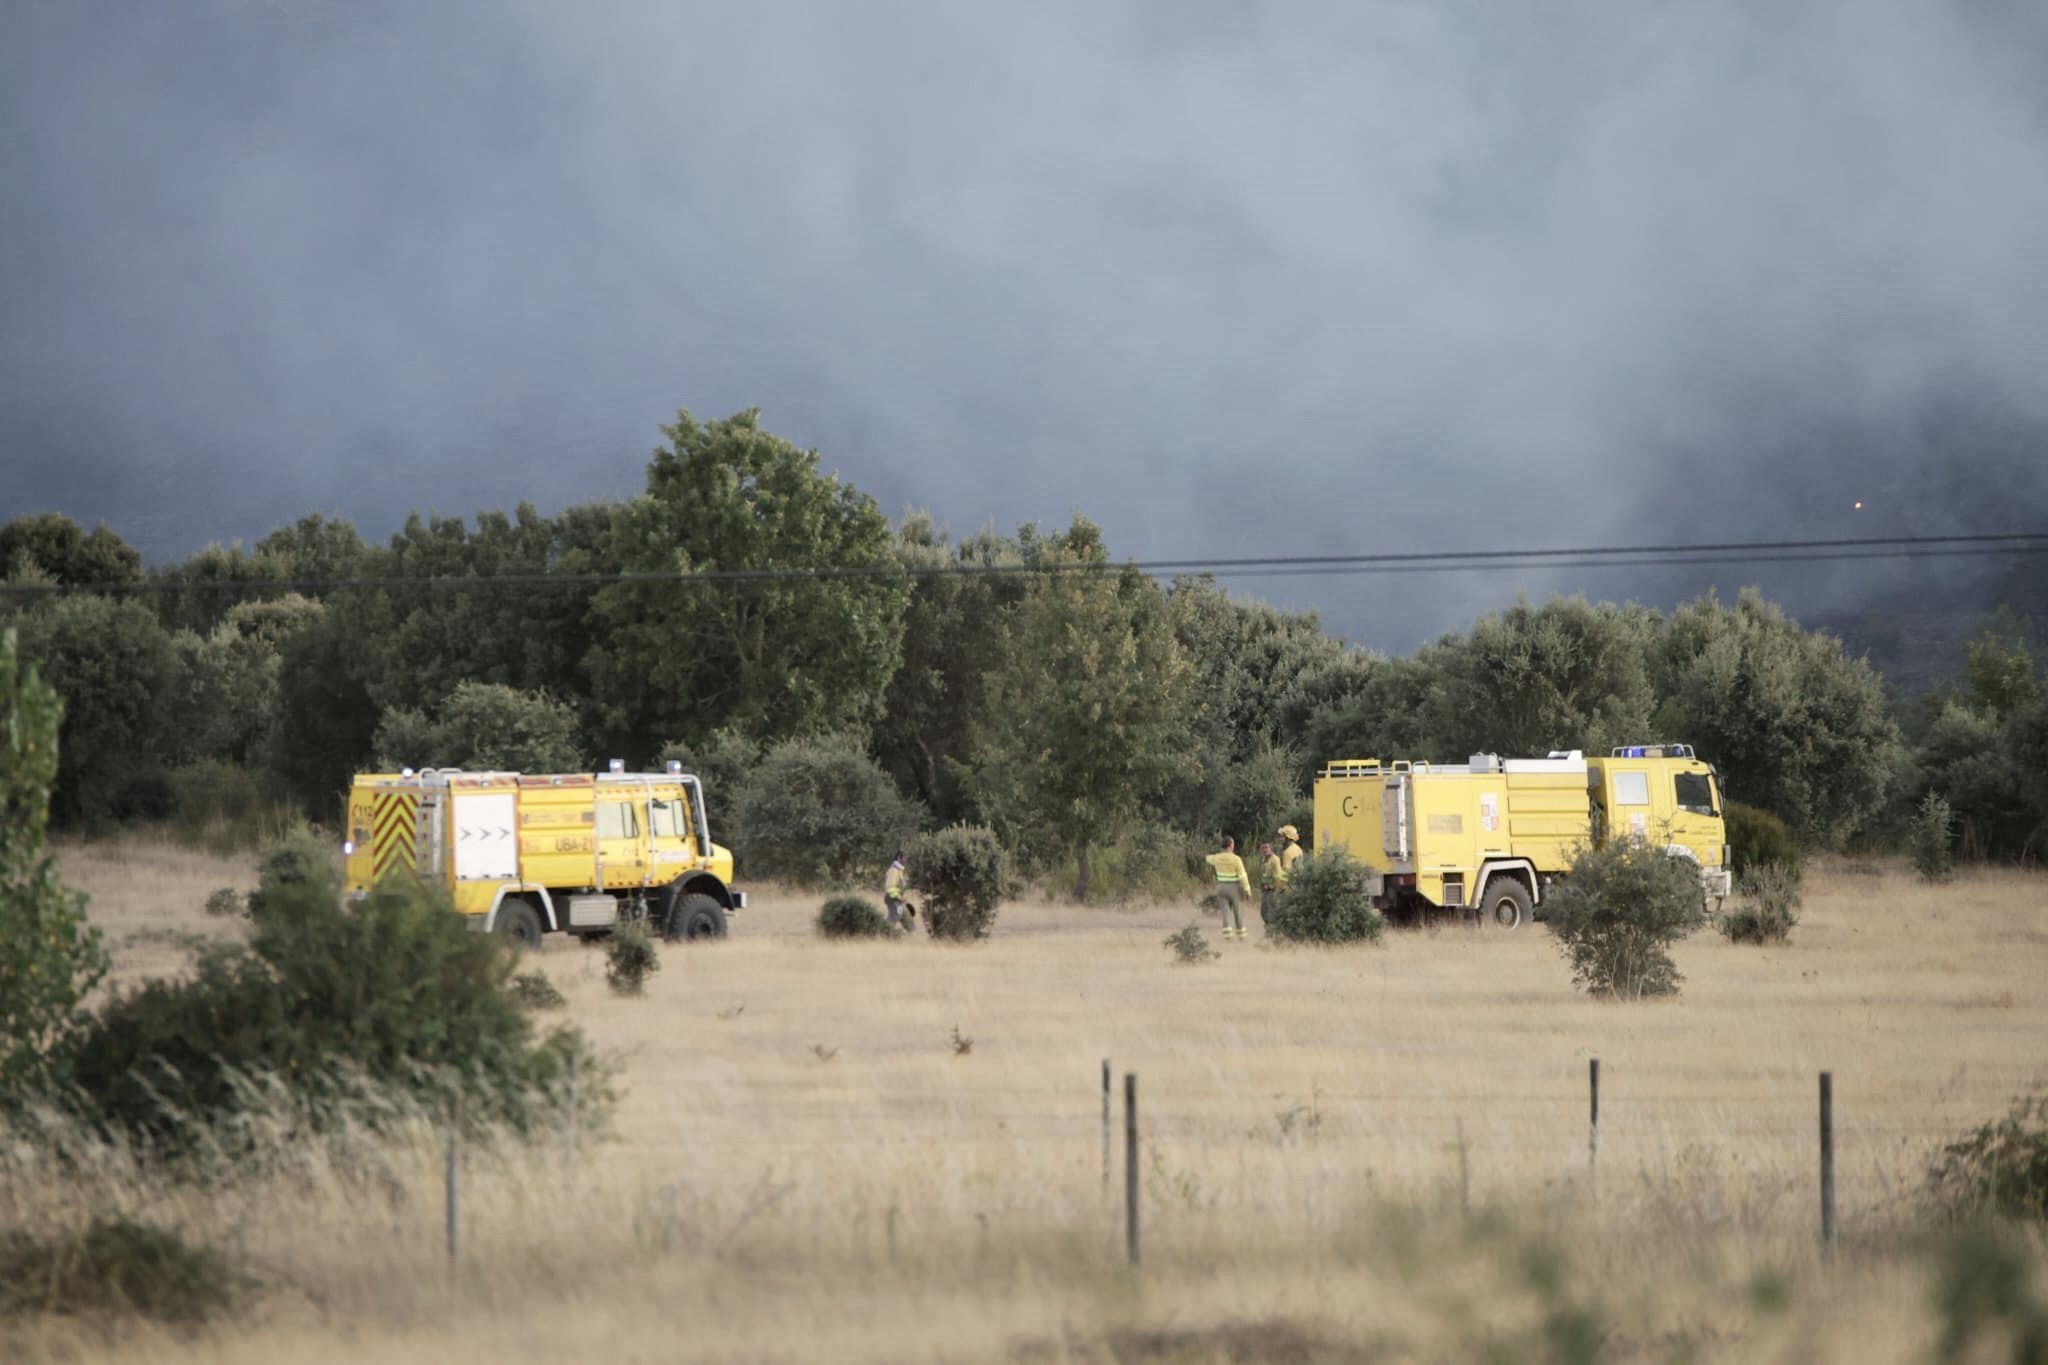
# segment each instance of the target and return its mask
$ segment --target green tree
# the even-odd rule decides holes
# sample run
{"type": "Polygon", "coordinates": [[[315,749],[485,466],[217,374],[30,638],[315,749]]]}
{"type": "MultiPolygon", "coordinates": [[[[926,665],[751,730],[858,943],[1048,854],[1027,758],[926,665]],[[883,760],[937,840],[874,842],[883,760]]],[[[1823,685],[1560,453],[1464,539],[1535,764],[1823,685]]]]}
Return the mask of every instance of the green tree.
{"type": "Polygon", "coordinates": [[[283,560],[251,552],[238,542],[227,546],[211,543],[181,563],[153,570],[148,577],[155,590],[150,600],[163,624],[169,630],[188,629],[204,636],[214,630],[236,605],[281,597],[287,592],[288,564],[283,560]]]}
{"type": "Polygon", "coordinates": [[[1683,605],[1672,615],[1652,657],[1661,700],[1657,714],[1658,734],[1691,742],[1721,769],[1730,796],[1773,811],[1787,821],[1803,843],[1834,847],[1884,808],[1902,742],[1876,674],[1864,660],[1847,658],[1838,638],[1803,629],[1753,589],[1744,589],[1733,605],[1724,605],[1711,594],[1683,605]]]}
{"type": "Polygon", "coordinates": [[[1433,675],[1430,729],[1439,749],[1432,757],[1454,761],[1476,752],[1535,757],[1560,748],[1604,753],[1610,746],[1648,738],[1654,701],[1647,656],[1657,628],[1656,614],[1635,605],[1594,604],[1575,596],[1554,598],[1535,608],[1526,602],[1479,619],[1468,636],[1450,635],[1422,652],[1418,662],[1433,675]]]}
{"type": "Polygon", "coordinates": [[[141,554],[103,524],[88,534],[73,519],[55,512],[17,517],[0,526],[0,578],[32,566],[57,584],[80,589],[110,588],[139,582],[142,578],[141,554]]]}
{"type": "Polygon", "coordinates": [[[458,684],[432,714],[401,708],[386,709],[373,739],[379,765],[388,771],[403,767],[459,767],[473,770],[555,773],[588,770],[577,741],[575,716],[568,707],[544,693],[527,693],[499,684],[470,682],[458,684]]]}
{"type": "Polygon", "coordinates": [[[372,698],[369,681],[372,664],[362,630],[366,618],[374,618],[379,603],[352,593],[329,601],[327,611],[282,642],[278,675],[278,729],[274,757],[277,774],[300,805],[322,817],[338,811],[352,774],[370,756],[381,710],[372,698]]]}
{"type": "Polygon", "coordinates": [[[304,516],[258,541],[255,547],[256,554],[282,563],[290,580],[326,584],[348,579],[358,570],[370,551],[352,522],[315,513],[304,516]]]}
{"type": "Polygon", "coordinates": [[[911,589],[892,552],[889,525],[869,496],[820,469],[819,456],[761,430],[755,410],[704,424],[682,411],[650,461],[646,493],[618,512],[609,543],[614,560],[627,571],[682,572],[682,582],[610,585],[596,594],[593,608],[603,627],[588,657],[589,672],[600,715],[616,746],[650,749],[662,736],[693,742],[727,726],[767,739],[829,731],[871,721],[900,659],[902,616],[911,589]],[[824,569],[820,576],[705,581],[700,573],[824,569]]]}
{"type": "Polygon", "coordinates": [[[1297,737],[1292,741],[1300,756],[1300,783],[1306,788],[1319,768],[1334,760],[1349,758],[1433,758],[1445,753],[1431,727],[1433,673],[1419,660],[1391,658],[1360,650],[1348,650],[1339,657],[1309,667],[1287,687],[1282,703],[1281,732],[1297,737]]]}
{"type": "Polygon", "coordinates": [[[841,885],[864,880],[880,881],[881,870],[925,821],[922,808],[902,797],[887,774],[867,755],[857,739],[843,734],[786,740],[770,748],[746,776],[730,806],[738,833],[733,837],[750,875],[783,878],[805,885],[841,885]]]}
{"type": "Polygon", "coordinates": [[[48,1080],[53,1053],[79,1023],[81,1002],[107,972],[108,958],[97,932],[85,921],[83,897],[62,885],[46,843],[49,795],[59,769],[61,704],[56,692],[20,660],[16,631],[0,631],[0,1094],[13,1094],[21,1085],[48,1080]]]}
{"type": "Polygon", "coordinates": [[[1053,571],[1034,579],[1024,599],[1006,618],[1001,666],[985,674],[977,710],[971,792],[990,820],[1014,847],[1022,835],[1053,839],[1077,861],[1076,899],[1086,899],[1090,881],[1090,852],[1096,845],[1114,841],[1191,761],[1192,667],[1176,638],[1163,596],[1155,582],[1134,571],[1110,572],[1097,529],[1079,517],[1045,561],[1053,571]]]}
{"type": "Polygon", "coordinates": [[[148,608],[132,601],[92,596],[65,597],[38,609],[22,623],[20,649],[65,701],[60,745],[64,756],[52,797],[52,812],[60,824],[103,819],[120,808],[123,787],[164,762],[178,663],[168,635],[148,608]]]}
{"type": "Polygon", "coordinates": [[[1021,575],[1007,571],[1025,566],[1025,551],[1018,539],[984,532],[952,545],[926,513],[907,515],[897,534],[895,553],[913,579],[905,614],[901,665],[890,680],[873,733],[874,752],[905,792],[923,802],[943,820],[958,820],[968,804],[958,777],[971,745],[975,680],[1000,663],[1003,614],[1021,600],[1028,585],[1021,575]]]}

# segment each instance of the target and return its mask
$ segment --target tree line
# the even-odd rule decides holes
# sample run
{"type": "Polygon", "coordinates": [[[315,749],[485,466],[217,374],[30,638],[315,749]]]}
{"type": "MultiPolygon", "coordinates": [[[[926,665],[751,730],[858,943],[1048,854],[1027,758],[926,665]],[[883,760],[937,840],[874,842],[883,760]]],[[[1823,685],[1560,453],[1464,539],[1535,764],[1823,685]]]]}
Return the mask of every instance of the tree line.
{"type": "Polygon", "coordinates": [[[84,827],[268,802],[331,823],[350,773],[369,766],[462,765],[557,770],[685,757],[734,813],[757,807],[765,847],[777,828],[762,773],[836,792],[847,837],[967,820],[994,827],[1027,870],[1069,877],[1082,893],[1220,830],[1258,836],[1286,819],[1305,826],[1312,772],[1331,758],[1532,754],[1652,739],[1685,739],[1720,768],[1730,797],[1775,813],[1813,848],[1884,835],[1929,790],[1950,800],[1966,852],[1991,858],[2031,855],[2048,823],[2048,704],[2030,639],[2009,621],[1973,644],[1957,685],[1930,697],[1894,698],[1870,666],[1748,589],[1729,602],[1709,594],[1667,612],[1569,597],[1514,605],[1401,657],[1354,647],[1324,633],[1317,618],[1228,593],[1201,575],[1163,582],[1117,564],[1091,522],[954,536],[920,513],[892,524],[869,495],[823,469],[819,455],[771,434],[751,411],[708,423],[681,412],[650,459],[641,495],[542,515],[529,505],[464,518],[414,515],[381,546],[344,521],[311,514],[249,545],[211,545],[179,563],[150,566],[114,532],[45,513],[0,526],[0,568],[8,586],[82,589],[81,593],[0,593],[0,620],[65,700],[63,761],[52,809],[59,824],[84,827]],[[743,575],[798,567],[831,573],[784,577],[743,575]]]}

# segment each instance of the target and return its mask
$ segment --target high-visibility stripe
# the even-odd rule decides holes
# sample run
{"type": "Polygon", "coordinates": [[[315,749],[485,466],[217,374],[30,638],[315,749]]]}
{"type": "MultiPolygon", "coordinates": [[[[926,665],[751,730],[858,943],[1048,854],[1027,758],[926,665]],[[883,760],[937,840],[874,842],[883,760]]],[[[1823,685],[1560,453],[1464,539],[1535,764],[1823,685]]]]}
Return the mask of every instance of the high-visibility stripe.
{"type": "Polygon", "coordinates": [[[373,877],[380,879],[397,866],[412,868],[416,863],[418,793],[413,791],[377,792],[372,813],[372,855],[373,877]]]}

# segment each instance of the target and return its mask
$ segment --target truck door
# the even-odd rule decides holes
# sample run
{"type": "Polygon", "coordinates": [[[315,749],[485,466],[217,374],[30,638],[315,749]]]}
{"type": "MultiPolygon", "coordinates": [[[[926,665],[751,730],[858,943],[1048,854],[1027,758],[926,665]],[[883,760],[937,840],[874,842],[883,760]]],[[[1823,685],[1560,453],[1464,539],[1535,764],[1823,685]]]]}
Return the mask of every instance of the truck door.
{"type": "Polygon", "coordinates": [[[1723,826],[1716,787],[1710,771],[1703,765],[1673,769],[1670,775],[1672,810],[1670,818],[1671,833],[1669,842],[1690,849],[1702,867],[1716,867],[1722,863],[1723,826]]]}
{"type": "Polygon", "coordinates": [[[653,793],[649,800],[649,822],[651,837],[651,881],[664,886],[696,863],[698,852],[693,835],[691,813],[686,795],[681,790],[653,793]]]}
{"type": "Polygon", "coordinates": [[[601,792],[597,800],[597,835],[601,889],[611,891],[639,889],[647,884],[649,865],[646,836],[641,822],[646,800],[639,793],[601,792]]]}

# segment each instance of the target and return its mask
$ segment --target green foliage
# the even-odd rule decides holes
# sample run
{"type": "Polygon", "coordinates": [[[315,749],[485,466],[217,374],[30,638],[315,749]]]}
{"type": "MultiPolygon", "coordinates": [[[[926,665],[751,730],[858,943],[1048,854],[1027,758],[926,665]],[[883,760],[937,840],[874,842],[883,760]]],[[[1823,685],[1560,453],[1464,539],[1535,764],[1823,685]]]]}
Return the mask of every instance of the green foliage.
{"type": "Polygon", "coordinates": [[[1803,866],[1803,856],[1784,821],[1768,811],[1736,801],[1723,801],[1723,815],[1730,860],[1729,870],[1738,877],[1751,868],[1767,865],[1789,869],[1796,878],[1803,866]]]}
{"type": "MultiPolygon", "coordinates": [[[[947,822],[963,818],[969,806],[960,775],[972,757],[972,726],[980,676],[1000,662],[1004,616],[1023,596],[1028,586],[1020,574],[975,572],[917,572],[905,611],[902,665],[891,678],[872,737],[876,755],[901,788],[947,822]]],[[[906,570],[1017,568],[1042,549],[1034,535],[1021,539],[981,532],[952,546],[927,513],[913,513],[903,518],[894,551],[906,570]]]]}
{"type": "Polygon", "coordinates": [[[0,1317],[59,1315],[98,1319],[125,1313],[187,1327],[232,1313],[254,1282],[224,1250],[190,1241],[175,1232],[118,1215],[101,1215],[81,1227],[67,1226],[40,1234],[20,1228],[0,1235],[0,1317]]]}
{"type": "MultiPolygon", "coordinates": [[[[614,585],[599,590],[592,604],[600,629],[587,661],[603,724],[618,736],[666,735],[694,743],[724,727],[762,736],[815,735],[869,720],[900,660],[902,614],[911,589],[904,575],[860,575],[614,585]]],[[[625,571],[708,573],[790,568],[883,569],[894,567],[889,524],[868,495],[820,468],[819,456],[761,430],[756,410],[706,424],[681,411],[649,463],[646,493],[620,509],[604,546],[625,571]]]]}
{"type": "Polygon", "coordinates": [[[1043,562],[1061,570],[1035,579],[1005,622],[1000,665],[984,673],[974,732],[974,764],[968,786],[985,817],[1012,845],[1045,840],[1076,854],[1078,874],[1074,898],[1088,898],[1091,848],[1114,839],[1138,820],[1147,803],[1186,767],[1186,731],[1191,712],[1191,666],[1175,637],[1157,584],[1135,571],[1109,572],[1097,529],[1079,518],[1043,562]]]}
{"type": "Polygon", "coordinates": [[[1329,944],[1381,941],[1386,921],[1373,903],[1373,875],[1371,869],[1337,848],[1307,855],[1295,864],[1286,894],[1264,912],[1267,936],[1284,941],[1329,944]]]}
{"type": "Polygon", "coordinates": [[[1161,940],[1163,945],[1172,951],[1177,962],[1184,964],[1197,964],[1219,957],[1219,953],[1213,951],[1201,929],[1199,920],[1192,920],[1185,927],[1161,940]]]}
{"type": "Polygon", "coordinates": [[[276,792],[268,775],[220,759],[205,759],[173,770],[167,775],[175,799],[170,829],[186,842],[200,844],[223,855],[244,853],[280,842],[299,826],[291,803],[276,792]]]}
{"type": "Polygon", "coordinates": [[[248,912],[248,901],[242,893],[228,886],[216,889],[208,895],[203,907],[205,915],[215,918],[239,918],[248,912]]]}
{"type": "Polygon", "coordinates": [[[142,579],[141,555],[102,523],[89,534],[70,518],[54,512],[17,517],[0,526],[0,578],[28,569],[38,571],[54,584],[77,588],[102,588],[134,583],[142,579]]]}
{"type": "Polygon", "coordinates": [[[825,901],[817,918],[817,930],[821,936],[829,938],[880,938],[892,936],[893,932],[881,910],[868,900],[857,896],[837,896],[825,901]]]}
{"type": "Polygon", "coordinates": [[[85,920],[85,897],[63,886],[46,842],[50,790],[59,770],[59,737],[63,707],[54,691],[20,660],[14,630],[0,631],[0,1096],[12,1097],[21,1087],[49,1080],[54,1055],[81,1023],[81,1004],[107,971],[110,961],[97,930],[85,920]]]}
{"type": "Polygon", "coordinates": [[[477,771],[555,773],[594,770],[582,758],[573,711],[544,693],[525,693],[500,684],[468,682],[458,684],[431,715],[407,708],[386,709],[374,737],[378,763],[382,769],[456,767],[477,771]]]}
{"type": "Polygon", "coordinates": [[[1561,945],[1577,985],[1590,993],[1626,999],[1677,994],[1682,979],[1669,955],[1669,948],[1704,921],[1705,913],[1698,872],[1694,865],[1641,840],[1617,840],[1603,847],[1583,849],[1573,858],[1569,875],[1552,883],[1545,900],[1547,927],[1561,945]]]}
{"type": "Polygon", "coordinates": [[[1274,839],[1274,832],[1296,812],[1302,799],[1298,781],[1300,758],[1293,748],[1266,746],[1215,774],[1211,783],[1212,799],[1206,823],[1208,827],[1234,836],[1246,852],[1248,867],[1259,842],[1274,839]]]}
{"type": "Polygon", "coordinates": [[[2015,1365],[2048,1365],[2048,1306],[2037,1288],[2040,1272],[2037,1244],[1998,1224],[1978,1222],[1958,1231],[1940,1250],[1934,1306],[1943,1326],[1934,1359],[1945,1363],[2003,1359],[2015,1365]]]}
{"type": "Polygon", "coordinates": [[[1964,672],[1967,690],[1972,701],[2000,719],[2027,709],[2041,697],[2041,691],[2034,658],[2024,639],[2006,637],[1987,629],[1967,646],[1964,672]]]}
{"type": "Polygon", "coordinates": [[[553,1095],[571,1055],[585,1049],[579,1034],[561,1030],[539,1041],[508,986],[518,958],[508,939],[472,932],[440,892],[398,879],[387,880],[350,909],[341,907],[338,873],[331,857],[292,856],[271,860],[260,899],[252,897],[253,934],[248,944],[213,944],[184,978],[147,981],[112,998],[65,1053],[65,1076],[86,1121],[183,1150],[252,1103],[252,1077],[283,1085],[319,1120],[324,1106],[344,1100],[359,1078],[438,1104],[451,1085],[463,1090],[472,1116],[528,1131],[554,1113],[553,1095]]]}
{"type": "Polygon", "coordinates": [[[1908,852],[1915,870],[1923,880],[1932,883],[1945,883],[1954,875],[1954,818],[1948,801],[1936,792],[1929,792],[1919,804],[1908,830],[1908,852]]]}
{"type": "Polygon", "coordinates": [[[515,999],[521,1006],[530,1010],[547,1010],[561,1008],[566,1004],[565,997],[544,973],[535,971],[515,975],[512,979],[510,988],[515,999]]]}
{"type": "MultiPolygon", "coordinates": [[[[656,763],[679,762],[684,771],[697,777],[702,785],[708,806],[724,814],[729,819],[734,818],[734,805],[748,778],[762,757],[762,746],[748,737],[729,730],[721,730],[698,744],[669,743],[660,750],[656,763]]],[[[732,844],[734,840],[715,835],[721,843],[732,844]]]]}
{"type": "Polygon", "coordinates": [[[659,954],[654,939],[640,921],[625,921],[612,932],[607,945],[606,982],[615,994],[634,996],[642,995],[647,982],[660,968],[659,954]]]}
{"type": "Polygon", "coordinates": [[[273,762],[285,789],[306,809],[325,812],[337,809],[356,769],[369,755],[380,712],[367,683],[372,663],[370,644],[388,624],[366,619],[363,600],[330,599],[328,612],[280,645],[277,742],[273,762]]]}
{"type": "Polygon", "coordinates": [[[84,596],[58,599],[26,618],[21,627],[20,652],[65,701],[60,741],[64,757],[51,798],[52,816],[61,824],[101,821],[113,816],[117,795],[131,774],[158,766],[166,745],[169,704],[179,675],[169,638],[148,609],[133,601],[84,596]]]}
{"type": "Polygon", "coordinates": [[[1846,658],[1840,640],[1820,632],[1807,632],[1752,589],[1744,589],[1734,606],[1723,606],[1712,594],[1681,606],[1671,617],[1651,658],[1660,700],[1655,719],[1656,733],[1685,739],[1714,760],[1729,792],[1782,815],[1802,844],[1835,847],[1884,808],[1902,740],[1886,705],[1880,680],[1865,661],[1846,658]]]}
{"type": "Polygon", "coordinates": [[[1954,1216],[1963,1217],[1987,1213],[2048,1224],[2048,1094],[2018,1098],[2004,1118],[1986,1124],[1944,1148],[1929,1174],[1929,1188],[1939,1206],[1954,1216]]]}
{"type": "Polygon", "coordinates": [[[786,879],[805,886],[842,885],[875,878],[901,845],[922,823],[922,811],[900,796],[892,782],[851,735],[785,741],[769,749],[744,779],[733,807],[748,875],[786,879]]]}
{"type": "Polygon", "coordinates": [[[988,937],[1002,900],[1013,892],[1013,878],[1006,852],[994,832],[982,826],[956,825],[918,836],[906,849],[906,868],[910,882],[922,898],[928,931],[935,937],[962,940],[988,937]]]}
{"type": "Polygon", "coordinates": [[[1740,876],[1737,886],[1738,904],[1721,915],[1718,926],[1732,942],[1763,945],[1786,942],[1797,921],[1802,896],[1800,877],[1796,871],[1781,864],[1760,863],[1751,866],[1740,876]]]}
{"type": "Polygon", "coordinates": [[[1659,625],[1656,613],[1633,605],[1594,604],[1576,596],[1554,598],[1537,607],[1522,601],[1506,611],[1481,617],[1468,636],[1448,635],[1417,657],[1433,679],[1427,715],[1432,754],[1414,756],[1459,759],[1476,751],[1530,756],[1573,747],[1595,754],[1648,735],[1655,700],[1648,669],[1648,652],[1659,625]]]}

